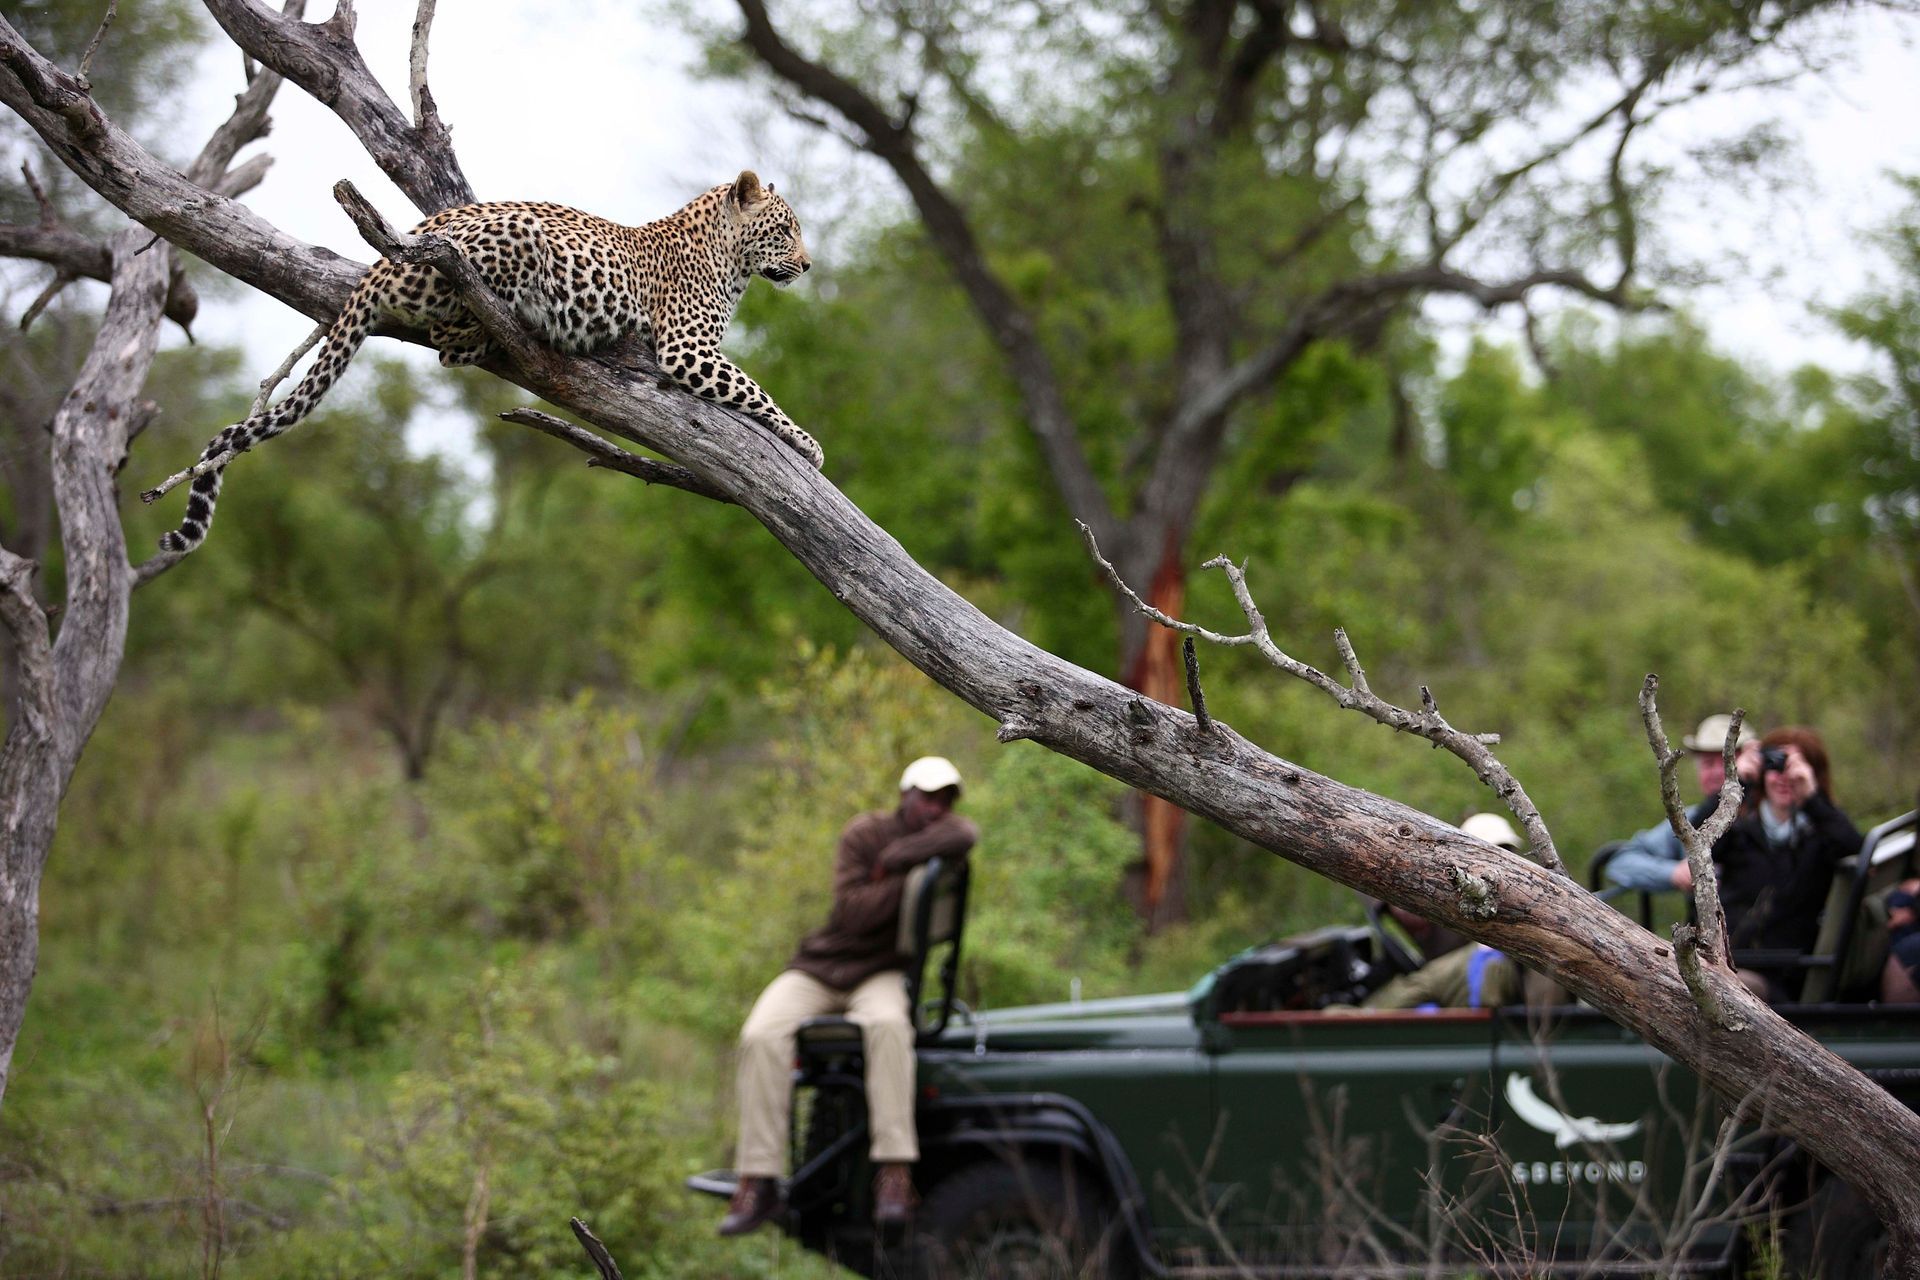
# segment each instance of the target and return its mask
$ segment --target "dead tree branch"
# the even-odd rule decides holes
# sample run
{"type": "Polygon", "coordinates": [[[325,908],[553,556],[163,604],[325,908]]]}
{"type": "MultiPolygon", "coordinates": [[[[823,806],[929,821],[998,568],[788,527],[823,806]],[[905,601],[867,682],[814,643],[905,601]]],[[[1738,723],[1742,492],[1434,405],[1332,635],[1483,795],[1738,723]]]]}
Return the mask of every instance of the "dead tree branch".
{"type": "Polygon", "coordinates": [[[1183,638],[1182,652],[1188,688],[1192,709],[1201,732],[1208,732],[1212,726],[1200,680],[1199,665],[1193,636],[1189,635],[1183,638]]]}
{"type": "Polygon", "coordinates": [[[1671,749],[1657,710],[1658,677],[1650,673],[1645,679],[1639,700],[1647,738],[1656,760],[1667,819],[1680,840],[1691,872],[1696,925],[1680,924],[1674,930],[1676,960],[1682,976],[1703,1016],[1731,1033],[1745,1030],[1747,1023],[1740,1006],[1752,1002],[1733,993],[1746,990],[1733,975],[1731,951],[1711,848],[1737,817],[1742,791],[1734,760],[1744,709],[1735,709],[1723,749],[1725,780],[1714,812],[1698,830],[1690,823],[1680,798],[1675,770],[1684,753],[1671,749]]]}
{"type": "MultiPolygon", "coordinates": [[[[1182,634],[1227,647],[1252,647],[1275,667],[1324,691],[1342,707],[1359,712],[1392,729],[1421,736],[1466,761],[1483,783],[1490,786],[1527,829],[1531,851],[1541,865],[1565,877],[1565,871],[1547,827],[1522,786],[1489,749],[1500,741],[1495,734],[1470,734],[1454,728],[1441,716],[1431,690],[1421,687],[1422,707],[1417,713],[1387,702],[1373,694],[1357,655],[1343,630],[1335,630],[1335,640],[1351,682],[1347,685],[1286,653],[1275,643],[1245,580],[1244,569],[1219,556],[1201,567],[1220,569],[1227,577],[1250,630],[1230,637],[1171,617],[1142,599],[1102,554],[1090,528],[1079,525],[1090,554],[1114,588],[1153,622],[1182,634]]],[[[1477,880],[1468,879],[1460,885],[1463,901],[1471,898],[1478,907],[1485,895],[1477,880]]]]}
{"type": "MultiPolygon", "coordinates": [[[[424,214],[475,202],[474,194],[452,151],[450,137],[434,111],[424,117],[418,127],[395,105],[368,68],[353,39],[355,16],[351,3],[340,3],[333,18],[317,24],[275,14],[257,0],[205,0],[207,10],[242,50],[304,90],[340,117],[380,167],[424,214]]],[[[415,39],[422,92],[425,84],[425,29],[417,27],[415,39]]]]}
{"type": "Polygon", "coordinates": [[[614,1259],[601,1241],[592,1233],[580,1218],[570,1218],[570,1227],[595,1265],[603,1280],[622,1280],[622,1275],[614,1259]]]}
{"type": "Polygon", "coordinates": [[[1739,730],[1744,720],[1744,709],[1735,709],[1723,749],[1724,779],[1716,809],[1697,830],[1687,817],[1679,795],[1676,767],[1685,754],[1671,749],[1660,720],[1657,705],[1658,676],[1650,673],[1645,679],[1639,700],[1649,744],[1654,754],[1660,778],[1663,803],[1669,823],[1681,842],[1692,875],[1695,912],[1698,921],[1699,945],[1717,961],[1731,964],[1731,952],[1711,849],[1736,819],[1744,791],[1735,764],[1739,730]]]}
{"type": "Polygon", "coordinates": [[[500,413],[501,420],[531,427],[568,444],[589,455],[588,465],[623,472],[651,484],[661,484],[724,503],[731,503],[732,499],[685,468],[641,456],[619,448],[595,434],[551,415],[531,408],[520,408],[500,413]]]}
{"type": "Polygon", "coordinates": [[[87,45],[82,55],[76,77],[81,84],[90,90],[90,78],[92,62],[110,27],[117,16],[117,0],[108,0],[106,10],[97,29],[87,45]]]}
{"type": "MultiPolygon", "coordinates": [[[[62,223],[31,170],[31,165],[22,163],[23,175],[42,212],[35,225],[0,224],[0,255],[42,262],[55,267],[54,282],[22,316],[21,327],[26,329],[58,289],[81,277],[107,283],[111,276],[111,253],[108,245],[89,239],[62,223]]],[[[170,283],[164,315],[185,330],[189,330],[198,310],[197,294],[182,272],[176,271],[170,283]]]]}
{"type": "Polygon", "coordinates": [[[255,264],[242,278],[274,282],[266,290],[318,321],[336,316],[364,268],[325,249],[303,243],[280,231],[238,202],[210,192],[159,161],[104,115],[65,73],[32,49],[4,17],[0,17],[0,101],[17,113],[78,177],[136,221],[224,270],[248,258],[255,264]]]}
{"type": "Polygon", "coordinates": [[[413,126],[425,136],[433,136],[438,146],[447,146],[450,141],[447,129],[441,120],[429,87],[427,74],[429,34],[435,11],[435,0],[419,0],[412,31],[409,65],[410,96],[413,109],[413,126]]]}

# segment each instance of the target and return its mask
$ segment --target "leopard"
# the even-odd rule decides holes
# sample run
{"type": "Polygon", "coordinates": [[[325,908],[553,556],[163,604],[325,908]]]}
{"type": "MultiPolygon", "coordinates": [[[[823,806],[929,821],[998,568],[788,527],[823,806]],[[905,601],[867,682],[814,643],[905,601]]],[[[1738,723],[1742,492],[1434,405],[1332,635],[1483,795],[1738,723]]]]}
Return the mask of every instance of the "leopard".
{"type": "MultiPolygon", "coordinates": [[[[785,199],[749,169],[730,182],[709,189],[664,219],[628,226],[550,202],[497,201],[448,208],[415,225],[413,235],[438,235],[453,243],[535,337],[561,352],[580,356],[635,340],[654,351],[666,385],[675,384],[703,399],[744,411],[762,421],[816,470],[824,465],[823,451],[750,376],[717,349],[753,276],[785,288],[812,268],[798,219],[785,199]]],[[[444,367],[480,365],[493,355],[493,343],[451,283],[431,266],[382,258],[368,269],[322,337],[307,373],[280,402],[216,433],[193,465],[141,496],[149,504],[180,483],[192,482],[183,521],[159,540],[162,551],[183,554],[198,548],[208,535],[225,468],[237,457],[305,420],[340,377],[375,326],[384,320],[424,333],[444,367]]]]}

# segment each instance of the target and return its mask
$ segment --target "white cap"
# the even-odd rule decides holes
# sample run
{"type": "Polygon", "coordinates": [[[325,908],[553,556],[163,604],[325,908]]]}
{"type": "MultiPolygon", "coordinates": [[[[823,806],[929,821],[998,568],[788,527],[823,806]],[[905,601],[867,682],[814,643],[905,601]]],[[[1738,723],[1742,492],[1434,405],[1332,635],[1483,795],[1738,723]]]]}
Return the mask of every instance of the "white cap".
{"type": "MultiPolygon", "coordinates": [[[[1723,752],[1728,731],[1731,725],[1731,715],[1717,714],[1703,720],[1693,735],[1683,736],[1682,743],[1689,751],[1719,755],[1723,752]]],[[[1754,735],[1749,727],[1743,722],[1735,747],[1754,740],[1754,735]]]]}
{"type": "Polygon", "coordinates": [[[915,760],[907,766],[901,777],[899,787],[902,792],[911,789],[932,793],[951,787],[958,791],[961,787],[961,777],[956,767],[947,758],[936,756],[927,756],[915,760]]]}
{"type": "Polygon", "coordinates": [[[1466,818],[1460,825],[1460,830],[1487,843],[1518,852],[1523,842],[1510,823],[1502,816],[1490,813],[1476,813],[1466,818]]]}

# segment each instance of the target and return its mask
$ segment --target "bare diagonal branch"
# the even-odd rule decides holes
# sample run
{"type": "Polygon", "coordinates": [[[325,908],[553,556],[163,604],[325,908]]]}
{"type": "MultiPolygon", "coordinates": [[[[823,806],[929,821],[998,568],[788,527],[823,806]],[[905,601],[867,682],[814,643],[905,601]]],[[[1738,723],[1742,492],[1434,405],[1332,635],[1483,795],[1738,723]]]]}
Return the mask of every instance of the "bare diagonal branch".
{"type": "Polygon", "coordinates": [[[619,448],[595,434],[549,414],[529,408],[519,408],[499,414],[502,420],[528,426],[561,440],[589,455],[589,465],[626,473],[647,482],[676,488],[724,503],[732,503],[732,499],[683,467],[647,458],[619,448]]]}
{"type": "Polygon", "coordinates": [[[436,113],[416,127],[373,77],[353,40],[352,5],[341,5],[332,20],[322,23],[308,23],[274,13],[258,0],[205,0],[207,9],[238,46],[266,66],[284,76],[333,111],[351,130],[386,175],[425,213],[474,202],[475,196],[452,150],[450,140],[436,113]]]}

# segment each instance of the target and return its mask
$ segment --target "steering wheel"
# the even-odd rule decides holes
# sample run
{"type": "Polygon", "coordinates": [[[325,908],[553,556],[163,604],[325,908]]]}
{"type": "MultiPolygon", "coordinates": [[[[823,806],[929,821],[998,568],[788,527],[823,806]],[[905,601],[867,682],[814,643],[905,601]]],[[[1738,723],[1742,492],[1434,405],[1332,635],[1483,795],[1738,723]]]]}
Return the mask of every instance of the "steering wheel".
{"type": "Polygon", "coordinates": [[[1362,895],[1366,915],[1371,932],[1379,947],[1381,962],[1396,974],[1407,974],[1421,968],[1425,958],[1405,943],[1386,926],[1386,907],[1381,901],[1362,895]]]}

